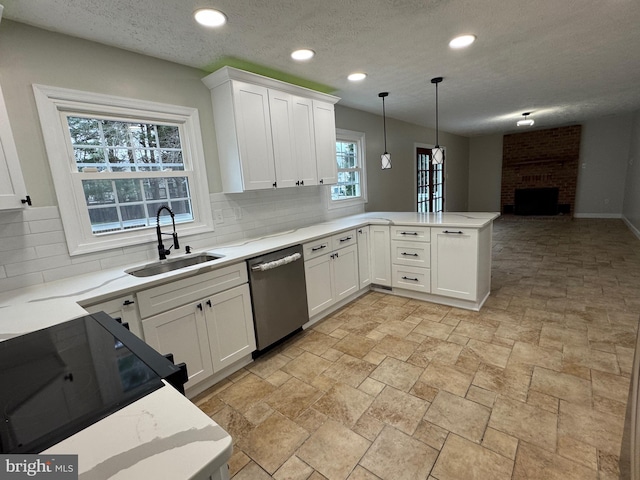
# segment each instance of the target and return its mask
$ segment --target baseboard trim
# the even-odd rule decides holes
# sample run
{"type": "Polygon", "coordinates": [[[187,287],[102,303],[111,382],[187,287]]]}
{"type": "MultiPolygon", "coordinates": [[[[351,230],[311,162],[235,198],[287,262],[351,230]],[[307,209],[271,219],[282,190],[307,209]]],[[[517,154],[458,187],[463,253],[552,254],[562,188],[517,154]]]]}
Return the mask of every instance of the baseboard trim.
{"type": "Polygon", "coordinates": [[[626,225],[637,238],[640,239],[640,230],[633,225],[624,215],[622,218],[626,225]]]}
{"type": "Polygon", "coordinates": [[[575,218],[600,219],[622,219],[623,215],[619,213],[576,213],[572,216],[575,218]]]}

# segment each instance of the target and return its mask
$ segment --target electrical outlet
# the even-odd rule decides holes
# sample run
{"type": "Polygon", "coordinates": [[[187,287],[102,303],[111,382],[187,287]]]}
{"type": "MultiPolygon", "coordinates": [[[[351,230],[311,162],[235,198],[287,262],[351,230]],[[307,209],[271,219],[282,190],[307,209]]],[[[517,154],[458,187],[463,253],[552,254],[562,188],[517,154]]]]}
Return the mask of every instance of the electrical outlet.
{"type": "Polygon", "coordinates": [[[224,219],[222,210],[215,210],[214,213],[214,220],[216,224],[222,224],[224,223],[224,219]]]}
{"type": "Polygon", "coordinates": [[[235,219],[237,220],[241,220],[242,218],[242,209],[239,207],[235,207],[234,209],[235,219]]]}

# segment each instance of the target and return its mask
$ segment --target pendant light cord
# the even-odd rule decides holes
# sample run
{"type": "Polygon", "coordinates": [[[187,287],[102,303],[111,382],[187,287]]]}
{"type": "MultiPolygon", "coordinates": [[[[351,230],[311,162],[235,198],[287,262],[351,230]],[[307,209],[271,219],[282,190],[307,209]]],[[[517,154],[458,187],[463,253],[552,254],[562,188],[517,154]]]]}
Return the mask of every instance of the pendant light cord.
{"type": "Polygon", "coordinates": [[[439,147],[439,136],[438,138],[439,132],[438,113],[438,83],[435,84],[436,90],[436,147],[439,147]]]}
{"type": "Polygon", "coordinates": [[[382,97],[383,105],[383,123],[384,143],[384,152],[386,155],[387,151],[387,145],[386,126],[386,121],[385,102],[385,97],[382,97]]]}

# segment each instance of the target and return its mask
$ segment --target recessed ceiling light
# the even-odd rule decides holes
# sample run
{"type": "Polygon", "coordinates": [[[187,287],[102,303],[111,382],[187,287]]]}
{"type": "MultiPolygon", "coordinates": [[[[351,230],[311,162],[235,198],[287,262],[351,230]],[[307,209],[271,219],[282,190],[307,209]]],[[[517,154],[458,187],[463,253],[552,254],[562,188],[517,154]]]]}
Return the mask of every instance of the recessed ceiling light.
{"type": "Polygon", "coordinates": [[[211,27],[218,27],[223,25],[227,23],[227,18],[225,14],[217,10],[205,8],[206,9],[200,9],[195,11],[194,16],[195,20],[200,24],[204,26],[211,27]]]}
{"type": "Polygon", "coordinates": [[[355,82],[364,80],[367,76],[367,73],[357,72],[349,75],[347,76],[348,80],[355,82]]]}
{"type": "Polygon", "coordinates": [[[300,49],[291,53],[291,58],[295,60],[302,61],[308,60],[312,58],[315,54],[316,53],[312,50],[308,49],[300,49]]]}
{"type": "Polygon", "coordinates": [[[473,43],[476,39],[476,35],[463,35],[456,37],[449,42],[449,46],[454,49],[458,49],[467,47],[473,43]]]}

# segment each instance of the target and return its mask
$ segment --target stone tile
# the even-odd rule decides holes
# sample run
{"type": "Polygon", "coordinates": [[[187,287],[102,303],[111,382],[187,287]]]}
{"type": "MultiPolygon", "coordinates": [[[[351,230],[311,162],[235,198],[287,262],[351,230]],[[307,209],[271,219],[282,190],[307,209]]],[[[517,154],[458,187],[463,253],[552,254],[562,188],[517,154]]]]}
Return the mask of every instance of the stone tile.
{"type": "Polygon", "coordinates": [[[295,342],[295,346],[306,351],[314,354],[320,356],[328,349],[337,343],[338,339],[332,337],[316,331],[311,331],[295,342]]]}
{"type": "Polygon", "coordinates": [[[559,422],[558,431],[560,435],[566,435],[574,437],[582,442],[595,447],[602,451],[615,454],[620,451],[624,422],[624,418],[598,411],[589,407],[574,404],[561,400],[560,405],[559,422]]]}
{"type": "Polygon", "coordinates": [[[424,369],[398,360],[392,357],[387,357],[370,375],[370,377],[400,390],[408,392],[413,386],[422,373],[424,369]]]}
{"type": "Polygon", "coordinates": [[[333,346],[333,348],[357,358],[362,358],[376,345],[375,341],[360,335],[349,334],[333,346]]]}
{"type": "Polygon", "coordinates": [[[308,432],[312,433],[318,428],[327,420],[327,416],[319,412],[313,408],[309,408],[299,415],[295,420],[296,423],[306,429],[308,432]]]}
{"type": "Polygon", "coordinates": [[[276,480],[306,480],[313,473],[313,469],[294,455],[289,458],[276,472],[272,477],[276,480]]]}
{"type": "Polygon", "coordinates": [[[429,422],[442,428],[455,433],[467,439],[477,443],[481,441],[490,416],[490,409],[481,405],[444,391],[440,391],[424,416],[424,420],[429,422]]]}
{"type": "Polygon", "coordinates": [[[593,393],[594,396],[598,396],[621,402],[626,404],[629,393],[629,377],[625,376],[616,375],[592,369],[591,374],[593,393]]]}
{"type": "Polygon", "coordinates": [[[540,366],[549,369],[559,371],[562,367],[562,353],[556,350],[540,347],[522,342],[516,342],[513,347],[509,361],[509,365],[529,365],[540,366]]]}
{"type": "Polygon", "coordinates": [[[402,361],[406,361],[411,356],[418,346],[416,343],[390,335],[385,335],[374,348],[374,351],[385,355],[390,356],[402,361]]]}
{"type": "Polygon", "coordinates": [[[487,390],[524,402],[527,398],[527,394],[530,382],[530,376],[516,369],[507,368],[503,369],[489,365],[481,364],[473,379],[473,385],[480,388],[487,390]]]}
{"type": "Polygon", "coordinates": [[[518,439],[491,428],[487,428],[482,439],[482,446],[513,460],[515,459],[518,443],[518,439]]]}
{"type": "Polygon", "coordinates": [[[422,419],[413,435],[413,437],[419,440],[437,450],[441,450],[449,433],[449,431],[442,428],[422,419]]]}
{"type": "Polygon", "coordinates": [[[313,330],[326,335],[330,335],[334,331],[339,328],[341,328],[345,321],[344,319],[339,317],[333,316],[329,316],[313,326],[313,330]]]}
{"type": "Polygon", "coordinates": [[[311,383],[312,380],[323,372],[333,364],[331,362],[311,353],[305,351],[300,355],[296,357],[282,368],[283,371],[307,383],[311,383]]]}
{"type": "Polygon", "coordinates": [[[598,452],[598,460],[599,472],[602,478],[603,474],[607,474],[611,476],[611,478],[620,479],[620,472],[619,463],[620,459],[618,455],[611,454],[603,452],[598,452]]]}
{"type": "Polygon", "coordinates": [[[352,429],[357,433],[370,441],[374,441],[382,430],[384,428],[385,424],[379,420],[365,413],[358,420],[355,425],[352,429]]]}
{"type": "Polygon", "coordinates": [[[415,431],[418,424],[424,415],[429,405],[428,403],[414,396],[387,386],[377,397],[366,412],[373,417],[406,433],[410,435],[415,431]]]}
{"type": "Polygon", "coordinates": [[[384,388],[385,384],[374,379],[369,377],[367,378],[359,385],[358,389],[374,397],[378,395],[384,388]]]}
{"type": "Polygon", "coordinates": [[[624,418],[626,415],[626,402],[618,402],[618,401],[596,395],[593,395],[593,408],[601,412],[608,413],[624,418]]]}
{"type": "Polygon", "coordinates": [[[278,413],[274,413],[244,438],[238,441],[238,446],[268,473],[272,474],[282,466],[285,462],[307,438],[309,434],[305,429],[278,413]]]}
{"type": "Polygon", "coordinates": [[[510,480],[514,462],[488,449],[454,434],[450,433],[432,471],[432,476],[440,480],[510,480]]]}
{"type": "Polygon", "coordinates": [[[231,478],[252,460],[243,452],[241,450],[235,449],[233,453],[228,462],[229,470],[229,474],[231,478]]]}
{"type": "Polygon", "coordinates": [[[321,356],[321,357],[332,362],[334,362],[344,355],[343,352],[340,351],[333,348],[328,348],[321,356]]]}
{"type": "Polygon", "coordinates": [[[349,427],[353,427],[362,414],[367,410],[375,398],[346,384],[338,383],[315,403],[313,408],[319,412],[349,427]]]}
{"type": "Polygon", "coordinates": [[[438,389],[431,386],[421,380],[418,380],[411,389],[409,393],[420,398],[429,402],[433,401],[439,391],[438,389]]]}
{"type": "Polygon", "coordinates": [[[506,347],[496,345],[473,339],[471,339],[466,345],[465,350],[471,351],[477,357],[480,362],[504,368],[507,364],[507,362],[511,353],[511,349],[506,347]]]}
{"type": "Polygon", "coordinates": [[[369,375],[376,367],[367,361],[345,354],[324,371],[323,375],[333,379],[338,382],[342,382],[357,388],[369,375]]]}
{"type": "Polygon", "coordinates": [[[280,370],[278,370],[267,377],[265,380],[270,383],[276,387],[280,386],[287,382],[292,376],[280,370]]]}
{"type": "Polygon", "coordinates": [[[327,420],[299,449],[296,456],[330,480],[345,480],[372,444],[367,440],[341,424],[332,420],[327,420]]]}
{"type": "Polygon", "coordinates": [[[564,435],[560,434],[558,438],[558,446],[557,453],[562,456],[571,460],[579,463],[584,466],[593,470],[597,470],[598,463],[597,452],[596,448],[590,445],[584,443],[568,435],[564,435]]]}
{"type": "Polygon", "coordinates": [[[210,416],[222,409],[226,405],[219,397],[215,396],[211,396],[205,400],[201,401],[196,404],[203,412],[210,416]]]}
{"type": "Polygon", "coordinates": [[[528,394],[527,401],[529,405],[535,406],[552,413],[557,414],[559,410],[559,399],[555,397],[541,393],[536,391],[530,390],[528,394]]]}
{"type": "Polygon", "coordinates": [[[295,418],[317,400],[322,394],[322,392],[292,376],[288,382],[283,385],[264,400],[274,409],[291,419],[295,418]]]}
{"type": "Polygon", "coordinates": [[[403,338],[410,334],[414,329],[416,325],[409,322],[407,322],[403,320],[389,320],[385,321],[378,326],[376,330],[382,333],[398,337],[403,338]]]}
{"type": "Polygon", "coordinates": [[[417,366],[425,368],[431,361],[436,361],[443,364],[454,365],[463,349],[461,345],[434,338],[428,337],[418,346],[413,354],[409,357],[408,362],[417,366]]]}
{"type": "Polygon", "coordinates": [[[426,336],[443,340],[446,340],[453,331],[455,326],[448,325],[441,323],[438,321],[432,321],[428,319],[424,319],[417,324],[413,330],[413,332],[422,334],[426,336]]]}
{"type": "Polygon", "coordinates": [[[386,426],[375,441],[360,463],[363,467],[383,480],[411,480],[427,477],[438,455],[438,451],[394,428],[386,426]]]}
{"type": "Polygon", "coordinates": [[[218,394],[219,398],[227,404],[242,413],[261,401],[275,390],[274,386],[257,376],[252,374],[248,374],[235,383],[218,394]]]}
{"type": "Polygon", "coordinates": [[[575,462],[556,454],[540,448],[525,442],[521,442],[516,458],[515,467],[513,473],[513,480],[598,480],[597,472],[575,462]]]}
{"type": "Polygon", "coordinates": [[[620,373],[616,354],[604,352],[585,347],[565,345],[563,349],[564,359],[565,364],[573,364],[588,368],[616,374],[620,373]]]}
{"type": "Polygon", "coordinates": [[[258,425],[268,418],[272,414],[274,410],[266,403],[261,402],[255,405],[248,410],[243,414],[246,419],[254,425],[258,425]]]}
{"type": "Polygon", "coordinates": [[[558,416],[525,403],[500,396],[495,402],[489,423],[490,427],[522,440],[532,443],[542,448],[555,452],[557,441],[557,430],[558,416]]]}
{"type": "Polygon", "coordinates": [[[232,408],[226,406],[211,416],[212,419],[231,435],[234,443],[243,438],[247,435],[254,429],[254,425],[250,422],[241,414],[232,408]]]}
{"type": "Polygon", "coordinates": [[[291,360],[289,357],[277,353],[275,354],[270,354],[264,357],[259,358],[247,367],[250,372],[264,379],[266,379],[275,372],[279,370],[291,360]]]}
{"type": "Polygon", "coordinates": [[[351,474],[348,478],[348,480],[380,480],[380,478],[362,467],[358,465],[351,474]]]}
{"type": "Polygon", "coordinates": [[[490,408],[492,408],[498,393],[472,385],[469,389],[465,398],[490,408]]]}
{"type": "Polygon", "coordinates": [[[532,378],[530,389],[536,391],[574,403],[591,405],[591,383],[578,377],[535,366],[532,378]]]}
{"type": "Polygon", "coordinates": [[[438,363],[434,361],[427,367],[421,376],[420,380],[433,387],[444,390],[459,396],[464,397],[473,379],[473,375],[469,373],[453,367],[438,363]]]}
{"type": "Polygon", "coordinates": [[[487,342],[491,341],[497,328],[473,323],[462,319],[457,325],[454,332],[456,334],[487,342]]]}
{"type": "Polygon", "coordinates": [[[234,476],[234,480],[268,480],[272,478],[269,474],[264,471],[261,467],[254,462],[250,462],[243,468],[234,476]]]}
{"type": "Polygon", "coordinates": [[[522,325],[503,323],[496,329],[495,337],[503,338],[516,341],[537,345],[540,339],[541,333],[541,327],[538,325],[522,325]]]}

